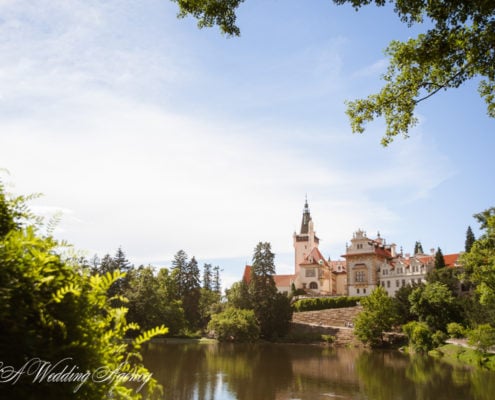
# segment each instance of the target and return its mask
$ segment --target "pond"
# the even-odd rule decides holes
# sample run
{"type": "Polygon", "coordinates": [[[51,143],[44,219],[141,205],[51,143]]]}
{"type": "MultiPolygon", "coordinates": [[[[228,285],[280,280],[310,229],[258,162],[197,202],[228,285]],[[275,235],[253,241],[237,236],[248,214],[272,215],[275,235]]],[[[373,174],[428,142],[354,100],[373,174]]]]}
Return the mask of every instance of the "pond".
{"type": "Polygon", "coordinates": [[[467,368],[456,368],[429,357],[416,356],[412,357],[397,351],[372,351],[360,349],[323,347],[307,345],[269,344],[253,344],[249,345],[208,343],[149,343],[144,352],[144,362],[164,389],[164,400],[272,400],[299,399],[304,400],[327,399],[414,400],[423,399],[448,400],[463,399],[493,400],[495,396],[495,373],[467,368]]]}

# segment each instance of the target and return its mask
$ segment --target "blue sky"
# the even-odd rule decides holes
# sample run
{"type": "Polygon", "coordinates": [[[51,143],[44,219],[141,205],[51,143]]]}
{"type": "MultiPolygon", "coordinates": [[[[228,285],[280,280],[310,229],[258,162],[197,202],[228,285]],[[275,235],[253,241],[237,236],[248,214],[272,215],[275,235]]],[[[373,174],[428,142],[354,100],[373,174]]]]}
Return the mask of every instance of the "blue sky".
{"type": "Polygon", "coordinates": [[[306,193],[324,254],[338,260],[355,230],[362,229],[375,236],[376,232],[410,252],[418,239],[425,249],[440,247],[445,254],[462,251],[468,224],[478,233],[473,214],[494,205],[493,160],[495,121],[487,117],[485,105],[477,94],[475,81],[456,91],[442,92],[418,107],[419,123],[407,141],[399,138],[386,149],[379,144],[384,129],[383,120],[370,124],[364,135],[352,135],[346,116],[344,101],[365,96],[379,89],[387,63],[383,51],[391,39],[403,40],[416,35],[422,27],[407,28],[389,9],[370,7],[358,11],[322,0],[312,2],[247,0],[239,9],[240,38],[225,38],[217,28],[198,30],[194,19],[176,19],[177,7],[169,1],[28,1],[2,0],[0,10],[0,166],[10,172],[2,175],[12,193],[44,193],[32,206],[40,214],[64,213],[56,235],[68,240],[87,255],[113,253],[120,245],[134,264],[166,265],[179,249],[224,268],[224,286],[240,278],[245,262],[249,262],[257,241],[271,241],[280,274],[292,272],[292,234],[299,226],[306,193]]]}

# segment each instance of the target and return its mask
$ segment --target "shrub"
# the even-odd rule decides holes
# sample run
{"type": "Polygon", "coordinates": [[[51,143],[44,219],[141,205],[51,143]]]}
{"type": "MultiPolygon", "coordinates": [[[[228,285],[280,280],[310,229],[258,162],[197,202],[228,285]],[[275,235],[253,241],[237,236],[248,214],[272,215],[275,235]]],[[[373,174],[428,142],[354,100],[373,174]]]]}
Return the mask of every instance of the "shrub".
{"type": "Polygon", "coordinates": [[[327,309],[340,308],[353,307],[357,305],[362,298],[358,297],[351,297],[343,296],[341,297],[327,297],[315,298],[301,299],[296,301],[293,305],[293,307],[296,312],[309,311],[313,311],[327,309]]]}
{"type": "Polygon", "coordinates": [[[487,353],[490,347],[495,345],[495,328],[488,324],[482,324],[468,332],[468,343],[476,348],[476,350],[483,354],[487,353]]]}
{"type": "Polygon", "coordinates": [[[454,322],[447,324],[447,331],[450,337],[453,338],[461,338],[465,336],[465,329],[461,324],[454,322]]]}
{"type": "MultiPolygon", "coordinates": [[[[111,397],[115,399],[139,399],[141,395],[118,379],[94,380],[88,375],[86,380],[82,379],[87,374],[93,374],[99,371],[114,372],[134,372],[143,378],[152,376],[141,363],[138,351],[141,344],[153,336],[168,332],[164,327],[153,329],[139,336],[129,345],[124,342],[124,335],[128,329],[139,329],[138,324],[128,324],[126,320],[127,308],[114,306],[106,294],[113,283],[125,276],[118,272],[92,276],[74,259],[68,259],[60,255],[63,245],[50,237],[39,234],[40,223],[32,223],[27,213],[17,214],[3,194],[0,185],[0,351],[3,370],[2,398],[37,399],[103,399],[111,397]],[[55,376],[67,370],[74,370],[72,377],[50,383],[50,371],[55,376]],[[21,371],[26,367],[31,374],[22,372],[18,375],[8,374],[14,370],[21,371]]],[[[149,395],[156,381],[152,378],[148,383],[149,395]]],[[[17,198],[17,204],[24,210],[23,198],[17,198]]]]}
{"type": "Polygon", "coordinates": [[[214,333],[214,337],[220,341],[243,342],[255,342],[259,337],[260,333],[260,329],[255,317],[254,311],[234,308],[228,308],[226,311],[213,315],[208,325],[208,331],[213,332],[214,333]]]}
{"type": "Polygon", "coordinates": [[[430,350],[434,347],[434,343],[432,333],[429,328],[427,324],[423,322],[412,321],[402,326],[403,332],[407,335],[409,342],[409,346],[412,350],[416,352],[420,352],[424,353],[430,350]]]}

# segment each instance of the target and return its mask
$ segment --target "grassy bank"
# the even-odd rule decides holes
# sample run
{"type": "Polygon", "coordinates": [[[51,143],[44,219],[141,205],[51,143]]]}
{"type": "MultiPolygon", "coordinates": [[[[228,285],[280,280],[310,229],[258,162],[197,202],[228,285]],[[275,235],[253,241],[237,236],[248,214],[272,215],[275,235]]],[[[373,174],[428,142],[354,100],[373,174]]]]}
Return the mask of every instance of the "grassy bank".
{"type": "Polygon", "coordinates": [[[429,355],[456,366],[466,366],[466,365],[495,371],[495,354],[490,354],[484,355],[472,349],[452,344],[446,344],[438,348],[429,352],[429,355]]]}

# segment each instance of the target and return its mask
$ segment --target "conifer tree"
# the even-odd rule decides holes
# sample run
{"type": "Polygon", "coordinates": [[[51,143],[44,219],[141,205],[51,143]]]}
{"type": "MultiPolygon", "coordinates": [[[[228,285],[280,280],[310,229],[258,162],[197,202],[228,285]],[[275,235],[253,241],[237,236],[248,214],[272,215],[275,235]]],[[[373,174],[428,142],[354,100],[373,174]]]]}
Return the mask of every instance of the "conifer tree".
{"type": "Polygon", "coordinates": [[[468,226],[466,234],[465,247],[465,251],[468,252],[470,251],[476,239],[474,235],[470,226],[468,226]]]}
{"type": "Polygon", "coordinates": [[[205,263],[203,267],[203,288],[207,290],[212,290],[212,277],[213,279],[212,272],[212,265],[207,263],[205,263]]]}
{"type": "Polygon", "coordinates": [[[191,328],[197,328],[199,323],[199,317],[200,284],[200,272],[198,264],[194,255],[186,266],[184,275],[182,301],[186,319],[188,321],[191,328]]]}
{"type": "Polygon", "coordinates": [[[220,268],[218,265],[213,268],[213,280],[212,289],[219,294],[221,294],[221,283],[220,272],[220,268]]]}
{"type": "Polygon", "coordinates": [[[434,262],[435,269],[440,269],[445,267],[445,262],[443,254],[439,246],[437,249],[437,251],[435,254],[435,264],[434,262]]]}
{"type": "Polygon", "coordinates": [[[249,285],[249,292],[255,314],[260,326],[261,336],[268,339],[273,339],[287,333],[292,314],[288,297],[278,292],[274,280],[273,275],[275,275],[274,254],[271,250],[271,245],[267,242],[263,243],[259,242],[255,249],[251,271],[251,277],[249,285]]]}
{"type": "Polygon", "coordinates": [[[176,296],[177,299],[181,299],[184,293],[185,289],[184,284],[186,269],[188,261],[188,257],[184,250],[179,250],[175,255],[172,264],[172,272],[175,284],[176,296]]]}

